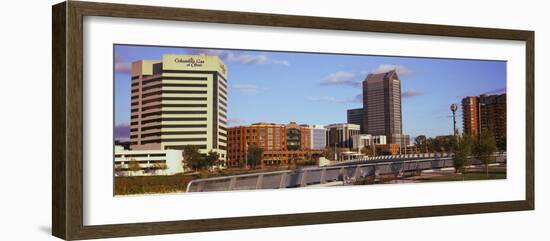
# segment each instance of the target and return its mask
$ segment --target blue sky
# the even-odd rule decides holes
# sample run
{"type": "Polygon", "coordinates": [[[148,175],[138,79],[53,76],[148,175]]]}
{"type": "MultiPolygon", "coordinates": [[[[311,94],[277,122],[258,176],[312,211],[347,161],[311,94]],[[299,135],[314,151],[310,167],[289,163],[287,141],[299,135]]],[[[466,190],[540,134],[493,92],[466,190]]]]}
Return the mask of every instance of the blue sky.
{"type": "MultiPolygon", "coordinates": [[[[331,54],[208,49],[115,45],[114,49],[115,67],[115,137],[126,139],[130,113],[130,62],[143,59],[160,60],[163,54],[196,54],[201,53],[219,55],[228,67],[228,117],[230,126],[260,122],[287,123],[292,120],[302,124],[326,124],[346,122],[346,109],[361,107],[361,82],[368,74],[396,69],[401,80],[402,88],[403,131],[413,137],[422,134],[429,136],[452,134],[452,121],[449,106],[453,103],[459,104],[462,97],[487,93],[501,93],[506,91],[506,62],[501,61],[422,58],[331,54]]],[[[461,113],[459,109],[457,123],[461,130],[461,113]]]]}

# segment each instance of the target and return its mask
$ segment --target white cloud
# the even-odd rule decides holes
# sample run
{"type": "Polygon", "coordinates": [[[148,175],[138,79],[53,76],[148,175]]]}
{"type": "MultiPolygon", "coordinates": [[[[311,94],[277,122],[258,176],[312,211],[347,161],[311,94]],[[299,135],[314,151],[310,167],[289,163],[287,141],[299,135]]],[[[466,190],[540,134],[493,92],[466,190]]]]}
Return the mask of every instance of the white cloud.
{"type": "Polygon", "coordinates": [[[216,49],[193,49],[188,52],[191,54],[199,54],[214,55],[218,56],[223,60],[234,62],[242,64],[272,64],[290,66],[289,61],[285,60],[279,60],[270,58],[264,54],[256,54],[242,53],[238,51],[235,52],[216,49]]]}
{"type": "Polygon", "coordinates": [[[361,82],[356,79],[357,75],[353,73],[343,71],[339,71],[339,72],[332,73],[328,75],[320,81],[321,86],[322,85],[347,85],[356,86],[360,84],[360,83],[361,82]]]}
{"type": "Polygon", "coordinates": [[[309,97],[308,100],[311,101],[322,102],[341,103],[361,103],[362,101],[362,94],[359,94],[354,97],[355,98],[345,99],[340,99],[333,97],[326,96],[320,97],[309,97]]]}
{"type": "Polygon", "coordinates": [[[122,62],[120,63],[115,63],[115,72],[118,73],[130,74],[131,70],[131,66],[130,63],[126,63],[122,62]]]}
{"type": "Polygon", "coordinates": [[[412,71],[402,65],[384,64],[380,64],[376,69],[366,72],[368,73],[372,73],[374,74],[387,72],[392,70],[396,70],[397,74],[400,76],[410,76],[412,73],[412,71]]]}
{"type": "Polygon", "coordinates": [[[224,59],[226,59],[230,61],[237,62],[243,64],[265,64],[269,62],[269,58],[266,56],[262,54],[253,55],[251,54],[241,54],[227,53],[227,55],[223,55],[224,59]]]}
{"type": "Polygon", "coordinates": [[[425,95],[425,93],[421,91],[413,90],[409,90],[407,91],[403,91],[401,94],[402,98],[414,97],[419,96],[425,95]]]}
{"type": "Polygon", "coordinates": [[[196,54],[194,55],[202,54],[211,55],[220,56],[224,52],[223,50],[215,49],[190,49],[189,52],[189,54],[196,54]]]}
{"type": "Polygon", "coordinates": [[[131,72],[131,65],[128,61],[127,62],[125,57],[119,55],[115,55],[115,61],[114,67],[115,73],[119,73],[130,74],[131,72]]]}
{"type": "Polygon", "coordinates": [[[285,60],[272,60],[270,61],[274,64],[278,64],[287,66],[291,66],[290,65],[289,61],[285,60]]]}

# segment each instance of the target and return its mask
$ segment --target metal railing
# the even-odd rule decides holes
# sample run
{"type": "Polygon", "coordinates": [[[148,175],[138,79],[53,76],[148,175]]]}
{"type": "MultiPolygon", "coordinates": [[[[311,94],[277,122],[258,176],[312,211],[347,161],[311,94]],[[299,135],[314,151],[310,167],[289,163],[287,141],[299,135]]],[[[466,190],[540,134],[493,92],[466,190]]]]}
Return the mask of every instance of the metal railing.
{"type": "MultiPolygon", "coordinates": [[[[344,183],[353,183],[357,180],[369,177],[376,179],[382,175],[394,175],[399,176],[407,172],[413,172],[454,167],[454,162],[451,156],[439,157],[440,156],[413,160],[390,160],[382,162],[370,163],[355,163],[347,165],[342,165],[343,163],[338,163],[339,165],[320,167],[304,168],[300,169],[270,172],[266,172],[238,175],[208,178],[192,180],[187,187],[187,192],[224,191],[237,190],[276,189],[298,187],[304,187],[310,185],[323,184],[331,182],[340,181],[344,183]]],[[[506,163],[506,155],[501,153],[496,153],[495,163],[506,163]]],[[[479,160],[474,160],[472,165],[478,165],[482,164],[479,160]]],[[[355,160],[360,162],[365,160],[355,160]]]]}

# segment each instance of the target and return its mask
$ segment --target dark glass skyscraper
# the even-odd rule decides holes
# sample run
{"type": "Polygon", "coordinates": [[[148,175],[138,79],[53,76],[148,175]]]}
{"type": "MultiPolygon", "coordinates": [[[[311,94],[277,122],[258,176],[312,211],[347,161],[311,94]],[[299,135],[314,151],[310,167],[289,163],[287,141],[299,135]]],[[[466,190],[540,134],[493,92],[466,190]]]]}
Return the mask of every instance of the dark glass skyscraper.
{"type": "Polygon", "coordinates": [[[356,109],[348,109],[347,112],[347,123],[351,124],[355,124],[361,126],[361,132],[363,132],[364,131],[362,125],[363,127],[363,108],[358,108],[356,109]]]}
{"type": "Polygon", "coordinates": [[[408,135],[403,135],[402,126],[401,93],[401,87],[400,80],[395,70],[389,72],[374,74],[369,74],[362,83],[363,91],[363,133],[375,135],[385,135],[389,143],[397,143],[403,146],[408,145],[408,135]]]}

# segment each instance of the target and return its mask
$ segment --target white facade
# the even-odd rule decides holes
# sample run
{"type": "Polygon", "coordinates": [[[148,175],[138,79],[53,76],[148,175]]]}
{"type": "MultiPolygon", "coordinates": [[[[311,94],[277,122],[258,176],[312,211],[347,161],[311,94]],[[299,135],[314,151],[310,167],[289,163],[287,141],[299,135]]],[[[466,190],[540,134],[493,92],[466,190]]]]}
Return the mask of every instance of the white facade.
{"type": "Polygon", "coordinates": [[[186,146],[191,145],[199,147],[199,152],[205,154],[210,151],[218,153],[221,160],[226,160],[227,151],[227,105],[228,101],[227,78],[227,67],[219,57],[214,55],[187,55],[163,54],[161,60],[141,60],[133,62],[131,66],[131,128],[130,141],[132,150],[161,150],[170,149],[181,150],[186,146]]]}
{"type": "Polygon", "coordinates": [[[353,144],[352,143],[352,136],[359,135],[360,133],[360,126],[355,124],[343,123],[339,123],[335,124],[331,124],[326,126],[327,130],[327,145],[332,146],[343,148],[351,148],[353,144]]]}
{"type": "Polygon", "coordinates": [[[375,145],[382,145],[386,144],[386,136],[384,135],[378,135],[374,136],[370,134],[359,134],[361,135],[356,135],[352,137],[353,147],[355,149],[375,145]]]}
{"type": "Polygon", "coordinates": [[[115,146],[115,159],[114,163],[115,169],[115,176],[139,176],[162,175],[172,175],[184,172],[182,160],[183,160],[183,152],[180,150],[125,150],[120,146],[115,146]],[[132,168],[130,162],[134,162],[135,160],[139,166],[139,170],[131,170],[132,168]]]}
{"type": "Polygon", "coordinates": [[[303,125],[307,127],[311,130],[310,133],[310,145],[311,149],[318,150],[324,149],[327,145],[326,141],[327,137],[327,130],[323,125],[319,125],[316,124],[312,125],[303,125]]]}

